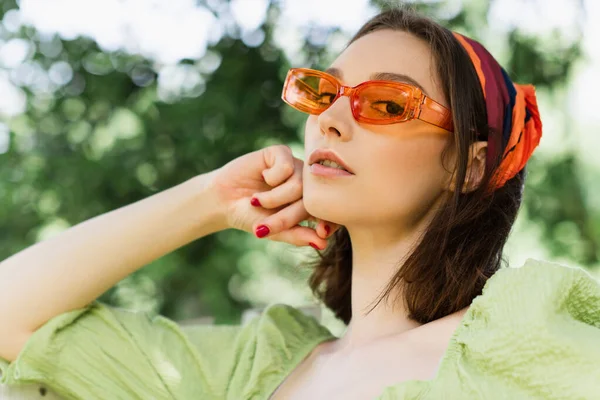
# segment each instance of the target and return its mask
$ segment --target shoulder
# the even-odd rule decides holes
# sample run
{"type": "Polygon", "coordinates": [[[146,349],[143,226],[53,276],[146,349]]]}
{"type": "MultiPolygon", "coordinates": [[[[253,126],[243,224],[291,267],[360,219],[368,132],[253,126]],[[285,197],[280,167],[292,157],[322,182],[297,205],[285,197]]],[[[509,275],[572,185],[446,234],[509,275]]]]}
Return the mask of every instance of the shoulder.
{"type": "MultiPolygon", "coordinates": [[[[485,323],[487,333],[498,332],[511,335],[501,341],[507,341],[524,335],[541,339],[543,335],[553,336],[555,340],[559,334],[565,333],[563,340],[569,341],[571,337],[566,333],[588,333],[596,340],[600,340],[600,285],[600,281],[583,268],[567,266],[552,262],[537,260],[529,258],[522,267],[501,269],[486,283],[482,294],[474,300],[467,315],[475,327],[479,323],[485,323]]],[[[517,349],[520,344],[511,342],[509,349],[517,349]]],[[[524,344],[533,345],[534,343],[527,341],[524,344]]],[[[540,341],[540,345],[549,341],[540,341]]]]}
{"type": "Polygon", "coordinates": [[[491,279],[496,279],[502,281],[511,280],[513,284],[522,279],[526,283],[536,283],[540,286],[552,287],[554,286],[574,283],[574,281],[593,283],[594,285],[598,285],[598,279],[585,269],[577,266],[570,266],[554,262],[547,261],[528,258],[522,266],[505,268],[500,269],[491,279]]]}
{"type": "Polygon", "coordinates": [[[295,353],[333,336],[331,332],[324,326],[313,316],[306,313],[300,309],[290,305],[279,303],[271,303],[242,328],[248,345],[253,341],[270,346],[274,346],[289,350],[291,353],[295,353]]]}
{"type": "Polygon", "coordinates": [[[600,328],[600,281],[589,272],[579,267],[568,266],[557,263],[528,258],[522,267],[512,268],[503,268],[488,280],[481,296],[473,302],[480,303],[500,314],[502,310],[511,312],[511,317],[517,318],[525,313],[528,319],[546,319],[557,313],[579,319],[585,318],[600,328]]]}
{"type": "Polygon", "coordinates": [[[318,321],[315,315],[308,311],[308,307],[295,307],[291,305],[280,303],[272,303],[264,308],[259,318],[260,324],[270,324],[288,330],[296,331],[299,330],[309,334],[313,333],[319,335],[326,334],[330,334],[329,330],[318,321]]]}
{"type": "Polygon", "coordinates": [[[528,259],[522,267],[501,269],[487,282],[482,294],[473,301],[462,323],[452,339],[451,367],[446,373],[457,378],[452,370],[457,369],[470,376],[474,386],[469,389],[488,394],[510,393],[509,398],[519,398],[526,395],[536,398],[592,398],[592,393],[600,393],[600,370],[596,367],[600,356],[600,282],[584,269],[540,260],[528,259]]]}
{"type": "Polygon", "coordinates": [[[228,397],[233,398],[253,398],[253,394],[260,393],[272,393],[280,382],[290,373],[294,366],[307,356],[319,343],[334,337],[328,329],[320,324],[313,316],[307,314],[292,306],[278,303],[267,306],[262,312],[243,327],[239,343],[239,356],[236,360],[235,370],[228,382],[228,397]]]}
{"type": "Polygon", "coordinates": [[[66,398],[126,398],[133,392],[141,398],[168,398],[172,395],[182,398],[224,398],[224,393],[232,394],[231,398],[246,398],[254,389],[268,390],[281,371],[291,365],[316,343],[330,336],[329,331],[320,325],[316,319],[291,306],[276,304],[271,305],[246,325],[207,325],[182,328],[173,321],[156,314],[115,308],[96,302],[87,307],[62,314],[49,321],[32,336],[15,362],[9,363],[0,361],[0,384],[16,385],[26,382],[40,382],[66,398]]]}

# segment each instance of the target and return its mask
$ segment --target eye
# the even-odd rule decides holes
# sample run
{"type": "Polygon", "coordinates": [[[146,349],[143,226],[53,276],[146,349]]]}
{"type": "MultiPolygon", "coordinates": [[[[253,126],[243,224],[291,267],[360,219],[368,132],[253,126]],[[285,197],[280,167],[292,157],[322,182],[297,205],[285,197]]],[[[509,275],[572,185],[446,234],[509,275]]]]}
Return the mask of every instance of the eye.
{"type": "Polygon", "coordinates": [[[320,79],[318,86],[319,100],[322,104],[326,105],[330,105],[334,100],[337,94],[337,87],[328,80],[326,79],[320,79]]]}
{"type": "Polygon", "coordinates": [[[325,92],[321,92],[323,93],[320,93],[320,102],[328,105],[332,103],[336,96],[336,93],[325,92]]]}
{"type": "Polygon", "coordinates": [[[382,101],[376,101],[371,103],[371,107],[383,114],[388,114],[392,116],[398,116],[404,114],[404,107],[397,103],[392,101],[386,101],[380,100],[382,101]]]}

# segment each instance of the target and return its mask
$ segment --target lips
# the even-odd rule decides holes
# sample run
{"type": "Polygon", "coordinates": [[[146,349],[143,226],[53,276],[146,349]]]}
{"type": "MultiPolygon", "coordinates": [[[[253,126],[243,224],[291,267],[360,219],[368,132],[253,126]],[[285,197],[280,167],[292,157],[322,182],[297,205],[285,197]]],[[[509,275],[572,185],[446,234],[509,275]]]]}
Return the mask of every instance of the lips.
{"type": "Polygon", "coordinates": [[[324,160],[328,160],[333,161],[343,167],[348,173],[355,174],[352,170],[342,158],[336,153],[332,149],[321,148],[315,150],[310,154],[308,162],[309,166],[324,160]]]}

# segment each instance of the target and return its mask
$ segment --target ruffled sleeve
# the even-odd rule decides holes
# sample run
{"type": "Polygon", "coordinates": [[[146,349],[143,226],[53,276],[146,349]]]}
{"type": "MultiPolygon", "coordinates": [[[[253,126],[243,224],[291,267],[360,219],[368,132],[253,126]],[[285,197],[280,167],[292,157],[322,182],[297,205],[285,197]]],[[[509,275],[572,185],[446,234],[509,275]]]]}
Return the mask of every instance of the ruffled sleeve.
{"type": "Polygon", "coordinates": [[[331,332],[314,318],[291,306],[282,304],[275,304],[268,307],[259,318],[255,320],[256,324],[252,328],[254,334],[248,335],[249,340],[245,342],[229,386],[227,399],[234,400],[246,399],[251,400],[266,400],[301,361],[321,342],[336,338],[331,332]]]}
{"type": "Polygon", "coordinates": [[[427,395],[419,398],[435,398],[439,395],[450,395],[476,399],[600,399],[600,283],[585,270],[532,259],[528,259],[523,267],[501,269],[488,281],[482,295],[474,300],[463,322],[452,338],[447,356],[440,367],[439,378],[431,382],[427,395]]]}
{"type": "Polygon", "coordinates": [[[163,317],[109,307],[100,303],[94,303],[87,307],[60,315],[49,321],[31,336],[17,359],[11,363],[0,360],[1,384],[12,385],[39,382],[66,399],[223,399],[258,398],[273,389],[302,351],[309,351],[312,345],[331,334],[313,319],[290,306],[273,305],[244,326],[210,325],[182,328],[172,321],[163,317]]]}
{"type": "MultiPolygon", "coordinates": [[[[220,376],[228,373],[223,368],[209,369],[199,358],[198,352],[176,324],[159,316],[152,317],[147,314],[111,308],[99,303],[94,303],[88,307],[63,314],[52,319],[32,335],[16,361],[10,364],[3,362],[1,383],[9,385],[24,383],[43,383],[65,398],[85,399],[118,398],[170,399],[175,398],[197,398],[201,396],[217,396],[222,388],[220,376]]],[[[241,327],[208,327],[202,332],[206,342],[211,342],[224,361],[232,359],[233,346],[228,346],[228,340],[239,334],[241,327]]]]}

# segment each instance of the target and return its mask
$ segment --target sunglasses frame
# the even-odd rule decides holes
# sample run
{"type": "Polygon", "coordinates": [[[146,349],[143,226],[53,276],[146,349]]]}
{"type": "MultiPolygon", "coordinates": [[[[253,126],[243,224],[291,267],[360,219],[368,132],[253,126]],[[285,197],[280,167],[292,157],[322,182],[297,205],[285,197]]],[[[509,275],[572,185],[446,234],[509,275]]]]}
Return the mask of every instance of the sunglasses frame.
{"type": "MultiPolygon", "coordinates": [[[[353,87],[343,85],[337,78],[325,72],[306,68],[293,68],[288,71],[284,84],[281,98],[286,103],[299,111],[314,115],[318,115],[325,111],[341,96],[349,96],[352,113],[356,121],[370,124],[381,125],[397,123],[418,119],[453,133],[452,113],[447,108],[424,94],[420,88],[406,83],[383,80],[375,80],[363,82],[353,87]],[[404,90],[409,94],[405,109],[402,115],[395,117],[373,119],[359,115],[359,96],[361,91],[370,86],[387,87],[404,90]],[[288,87],[298,74],[325,79],[338,88],[336,96],[327,107],[319,110],[293,102],[286,98],[288,87]]],[[[314,90],[307,86],[310,91],[314,90]]],[[[297,78],[296,81],[303,82],[297,78]]]]}

